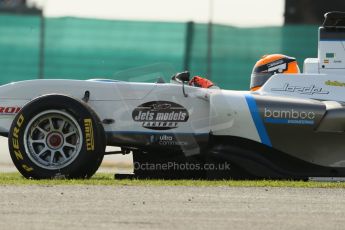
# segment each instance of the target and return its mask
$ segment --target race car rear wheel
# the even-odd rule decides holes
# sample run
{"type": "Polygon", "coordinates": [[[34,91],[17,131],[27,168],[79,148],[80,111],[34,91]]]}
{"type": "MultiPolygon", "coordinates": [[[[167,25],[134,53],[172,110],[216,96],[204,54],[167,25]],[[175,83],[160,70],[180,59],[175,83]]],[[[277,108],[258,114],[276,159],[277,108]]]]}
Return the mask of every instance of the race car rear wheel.
{"type": "Polygon", "coordinates": [[[84,103],[68,96],[60,95],[47,95],[36,99],[26,105],[16,116],[11,127],[9,135],[9,148],[12,159],[15,165],[24,177],[36,179],[57,178],[87,178],[92,176],[97,170],[103,158],[105,149],[105,136],[102,124],[95,113],[91,108],[84,103]]]}

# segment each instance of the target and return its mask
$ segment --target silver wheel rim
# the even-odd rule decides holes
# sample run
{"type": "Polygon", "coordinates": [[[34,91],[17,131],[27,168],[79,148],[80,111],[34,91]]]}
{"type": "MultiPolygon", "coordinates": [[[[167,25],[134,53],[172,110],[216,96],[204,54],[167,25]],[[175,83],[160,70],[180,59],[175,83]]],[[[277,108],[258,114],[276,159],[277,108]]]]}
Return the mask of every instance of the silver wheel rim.
{"type": "Polygon", "coordinates": [[[82,133],[79,125],[75,119],[71,115],[66,112],[57,110],[48,110],[38,114],[33,118],[31,119],[26,128],[24,134],[24,145],[26,153],[33,163],[42,168],[53,170],[59,170],[71,164],[77,157],[80,153],[83,141],[82,133]]]}

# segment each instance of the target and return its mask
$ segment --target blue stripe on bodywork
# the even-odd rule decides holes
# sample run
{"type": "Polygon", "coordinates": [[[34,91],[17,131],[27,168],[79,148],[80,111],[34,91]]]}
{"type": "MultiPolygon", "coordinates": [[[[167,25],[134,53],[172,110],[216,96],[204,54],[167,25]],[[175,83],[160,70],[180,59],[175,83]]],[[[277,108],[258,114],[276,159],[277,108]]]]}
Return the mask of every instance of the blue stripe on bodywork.
{"type": "Polygon", "coordinates": [[[263,121],[260,116],[255,100],[253,96],[251,95],[245,95],[245,98],[247,103],[250,110],[251,115],[254,122],[262,143],[268,146],[272,147],[272,145],[263,122],[263,121]]]}
{"type": "Polygon", "coordinates": [[[314,121],[312,120],[295,119],[291,119],[275,118],[266,118],[265,121],[265,123],[280,124],[287,124],[308,125],[314,125],[314,121]]]}

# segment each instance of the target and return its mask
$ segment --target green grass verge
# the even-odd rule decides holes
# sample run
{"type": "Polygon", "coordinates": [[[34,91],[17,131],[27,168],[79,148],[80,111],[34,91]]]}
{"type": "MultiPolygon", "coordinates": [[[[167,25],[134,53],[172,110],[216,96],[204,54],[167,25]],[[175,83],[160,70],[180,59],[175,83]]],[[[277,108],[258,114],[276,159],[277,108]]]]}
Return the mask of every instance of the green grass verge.
{"type": "Polygon", "coordinates": [[[51,186],[60,185],[94,185],[117,186],[217,186],[240,187],[283,187],[306,188],[345,188],[345,182],[316,182],[294,181],[259,180],[245,181],[221,180],[210,181],[204,180],[130,180],[127,179],[123,180],[114,180],[113,174],[98,173],[95,176],[88,180],[67,180],[63,179],[51,180],[29,180],[24,178],[18,173],[0,173],[0,185],[47,185],[51,186]]]}

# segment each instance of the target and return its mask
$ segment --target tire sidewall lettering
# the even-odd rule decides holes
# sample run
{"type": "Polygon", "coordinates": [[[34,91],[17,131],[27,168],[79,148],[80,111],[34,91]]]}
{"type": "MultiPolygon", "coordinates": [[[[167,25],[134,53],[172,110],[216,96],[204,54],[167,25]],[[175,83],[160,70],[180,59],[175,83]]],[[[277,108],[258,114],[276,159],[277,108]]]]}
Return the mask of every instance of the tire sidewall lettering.
{"type": "Polygon", "coordinates": [[[84,127],[85,141],[86,150],[89,151],[94,151],[95,149],[94,133],[93,122],[91,118],[85,118],[83,121],[84,127]]]}
{"type": "Polygon", "coordinates": [[[15,156],[18,162],[20,162],[20,166],[26,171],[28,172],[32,172],[34,169],[26,164],[25,160],[20,147],[20,142],[19,138],[21,137],[21,129],[26,119],[22,113],[21,113],[17,115],[19,116],[18,117],[15,122],[14,132],[12,134],[12,147],[15,154],[15,156]]]}

